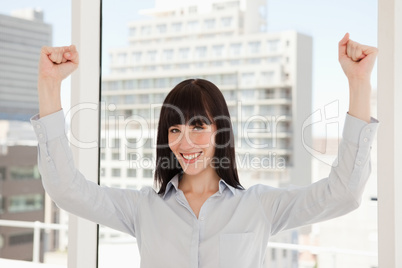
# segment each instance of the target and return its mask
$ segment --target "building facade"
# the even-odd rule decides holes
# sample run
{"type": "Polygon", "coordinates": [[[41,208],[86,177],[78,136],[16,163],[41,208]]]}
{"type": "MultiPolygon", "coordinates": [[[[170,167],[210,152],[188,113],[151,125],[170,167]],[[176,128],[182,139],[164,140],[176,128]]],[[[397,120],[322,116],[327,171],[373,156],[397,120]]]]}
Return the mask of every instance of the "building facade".
{"type": "Polygon", "coordinates": [[[37,73],[40,50],[42,46],[52,44],[52,26],[43,22],[43,11],[28,9],[13,12],[11,16],[0,14],[0,120],[16,120],[29,121],[29,117],[38,112],[37,81],[37,73]]]}

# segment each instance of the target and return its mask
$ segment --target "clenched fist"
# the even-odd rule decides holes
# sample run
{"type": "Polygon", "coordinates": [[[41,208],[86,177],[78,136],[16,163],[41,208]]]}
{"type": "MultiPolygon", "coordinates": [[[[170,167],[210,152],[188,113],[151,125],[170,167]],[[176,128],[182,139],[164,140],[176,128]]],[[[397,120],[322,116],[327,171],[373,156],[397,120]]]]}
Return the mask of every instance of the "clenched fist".
{"type": "Polygon", "coordinates": [[[39,80],[53,80],[56,82],[60,82],[71,74],[75,70],[78,68],[79,60],[79,56],[75,46],[71,45],[72,46],[58,47],[42,47],[41,52],[39,64],[39,80]]]}
{"type": "Polygon", "coordinates": [[[378,48],[374,47],[363,45],[349,39],[349,35],[347,32],[339,43],[339,61],[341,65],[344,72],[349,80],[357,79],[362,80],[369,80],[371,75],[372,70],[378,53],[378,48]]]}
{"type": "Polygon", "coordinates": [[[79,60],[79,56],[75,46],[71,45],[72,46],[58,47],[42,47],[39,61],[38,84],[39,106],[39,112],[40,118],[58,111],[61,109],[61,104],[60,93],[62,80],[69,76],[72,72],[78,68],[79,60]]]}
{"type": "Polygon", "coordinates": [[[378,49],[374,47],[363,45],[349,39],[349,35],[347,32],[339,43],[339,61],[343,70],[349,81],[349,114],[368,123],[370,122],[370,106],[371,86],[370,82],[371,74],[378,53],[378,49]]]}

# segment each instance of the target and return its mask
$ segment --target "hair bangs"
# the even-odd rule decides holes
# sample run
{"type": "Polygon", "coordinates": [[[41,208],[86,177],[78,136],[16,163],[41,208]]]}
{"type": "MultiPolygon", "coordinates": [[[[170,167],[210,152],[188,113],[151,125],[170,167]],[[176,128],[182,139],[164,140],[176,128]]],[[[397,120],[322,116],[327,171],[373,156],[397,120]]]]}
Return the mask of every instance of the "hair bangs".
{"type": "Polygon", "coordinates": [[[168,97],[163,105],[164,113],[165,126],[168,128],[174,125],[188,124],[191,125],[201,125],[205,124],[209,125],[213,123],[213,120],[209,112],[209,107],[205,97],[202,91],[199,86],[193,83],[189,83],[183,87],[178,90],[174,91],[172,95],[168,97]]]}

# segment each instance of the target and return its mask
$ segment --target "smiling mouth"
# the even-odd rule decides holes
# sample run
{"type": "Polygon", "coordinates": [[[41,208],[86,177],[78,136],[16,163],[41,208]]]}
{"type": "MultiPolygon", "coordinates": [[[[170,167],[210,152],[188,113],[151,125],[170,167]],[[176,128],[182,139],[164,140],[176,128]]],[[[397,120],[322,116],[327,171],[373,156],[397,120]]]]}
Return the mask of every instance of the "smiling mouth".
{"type": "Polygon", "coordinates": [[[201,152],[196,152],[198,153],[186,154],[180,153],[183,159],[189,161],[193,162],[194,161],[203,153],[201,152]]]}

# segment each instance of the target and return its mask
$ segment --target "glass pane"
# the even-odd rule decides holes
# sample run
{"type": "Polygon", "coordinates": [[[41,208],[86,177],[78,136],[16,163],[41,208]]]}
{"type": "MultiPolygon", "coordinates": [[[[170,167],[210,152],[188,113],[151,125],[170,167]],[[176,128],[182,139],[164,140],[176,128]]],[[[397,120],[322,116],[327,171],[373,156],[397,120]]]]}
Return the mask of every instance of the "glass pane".
{"type": "MultiPolygon", "coordinates": [[[[178,83],[189,78],[204,78],[216,84],[221,90],[229,106],[235,138],[238,168],[241,184],[247,188],[256,184],[264,184],[276,187],[285,187],[290,184],[305,185],[328,176],[332,162],[337,155],[338,143],[348,107],[348,85],[337,59],[338,42],[347,31],[352,39],[365,44],[376,46],[376,31],[377,3],[373,0],[366,2],[364,12],[358,4],[345,1],[321,3],[291,0],[279,1],[242,0],[234,1],[209,0],[187,5],[182,1],[121,1],[103,0],[103,26],[102,99],[106,103],[101,135],[106,145],[101,147],[101,185],[134,190],[153,185],[158,108],[169,91],[178,83]],[[316,109],[336,115],[331,121],[319,122],[306,130],[313,133],[311,147],[315,149],[325,144],[325,153],[320,154],[298,153],[300,126],[316,109]],[[146,134],[140,124],[132,118],[143,118],[147,126],[146,134]],[[124,120],[124,126],[113,124],[119,116],[124,120]],[[347,12],[344,7],[351,5],[356,12],[347,12]],[[113,145],[118,137],[121,145],[116,149],[113,145]],[[342,19],[328,14],[342,13],[342,19]],[[260,165],[253,165],[250,160],[257,161],[260,165]]],[[[376,252],[376,202],[375,167],[375,143],[372,152],[372,174],[363,197],[363,202],[358,212],[333,220],[278,234],[269,241],[350,250],[376,252]]],[[[377,258],[353,254],[344,254],[329,249],[331,253],[303,252],[272,246],[266,252],[266,267],[332,267],[335,261],[336,267],[377,267],[377,258]]],[[[139,255],[135,238],[101,227],[99,267],[108,267],[117,257],[128,267],[139,267],[139,255]]],[[[376,89],[376,71],[374,69],[372,85],[376,89]]],[[[375,97],[373,110],[375,115],[375,97]]]]}
{"type": "MultiPolygon", "coordinates": [[[[5,267],[21,267],[25,264],[7,263],[7,259],[11,259],[23,261],[31,261],[67,267],[67,234],[68,214],[58,209],[45,192],[43,188],[37,164],[37,143],[35,135],[29,121],[30,117],[38,113],[37,80],[37,72],[39,55],[42,46],[62,46],[71,44],[71,1],[55,2],[51,0],[39,0],[34,2],[27,0],[4,1],[0,6],[0,218],[2,222],[0,226],[0,256],[5,267]],[[56,224],[54,229],[39,228],[39,232],[35,232],[34,226],[35,222],[56,224]],[[31,226],[27,228],[16,227],[22,223],[27,223],[31,226]],[[39,247],[34,246],[33,242],[37,237],[40,242],[39,247]]],[[[70,81],[63,82],[62,91],[63,107],[70,107],[70,81]]]]}

